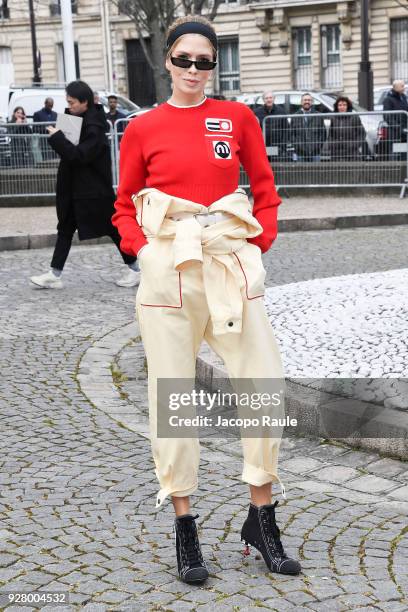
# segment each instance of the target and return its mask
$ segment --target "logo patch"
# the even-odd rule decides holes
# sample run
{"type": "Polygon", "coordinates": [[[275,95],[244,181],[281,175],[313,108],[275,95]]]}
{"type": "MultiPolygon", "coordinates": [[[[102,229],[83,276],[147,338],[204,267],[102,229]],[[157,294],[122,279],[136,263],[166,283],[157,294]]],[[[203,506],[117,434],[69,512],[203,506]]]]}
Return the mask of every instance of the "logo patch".
{"type": "Polygon", "coordinates": [[[213,118],[206,118],[205,122],[207,130],[213,132],[232,132],[232,124],[231,120],[227,119],[213,118]]]}
{"type": "Polygon", "coordinates": [[[214,155],[216,159],[231,159],[232,157],[231,152],[230,143],[223,141],[218,141],[214,140],[212,143],[214,151],[214,155]]]}

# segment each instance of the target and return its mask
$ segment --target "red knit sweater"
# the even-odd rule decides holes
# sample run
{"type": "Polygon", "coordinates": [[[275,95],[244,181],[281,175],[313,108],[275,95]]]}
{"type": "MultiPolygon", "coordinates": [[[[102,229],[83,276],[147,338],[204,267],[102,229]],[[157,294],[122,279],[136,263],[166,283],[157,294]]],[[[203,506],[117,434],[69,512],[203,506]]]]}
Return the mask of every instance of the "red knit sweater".
{"type": "Polygon", "coordinates": [[[164,103],[130,122],[121,141],[120,154],[120,178],[115,206],[116,212],[111,219],[121,235],[121,247],[124,252],[135,255],[147,241],[136,219],[136,212],[131,196],[145,187],[153,187],[169,194],[208,206],[213,202],[232,192],[238,187],[240,162],[248,174],[254,200],[253,213],[263,228],[263,233],[247,241],[257,244],[264,253],[269,249],[277,234],[277,207],[281,201],[275,188],[273,173],[268,162],[261,129],[253,112],[242,103],[207,99],[202,104],[194,107],[180,108],[164,103]]]}

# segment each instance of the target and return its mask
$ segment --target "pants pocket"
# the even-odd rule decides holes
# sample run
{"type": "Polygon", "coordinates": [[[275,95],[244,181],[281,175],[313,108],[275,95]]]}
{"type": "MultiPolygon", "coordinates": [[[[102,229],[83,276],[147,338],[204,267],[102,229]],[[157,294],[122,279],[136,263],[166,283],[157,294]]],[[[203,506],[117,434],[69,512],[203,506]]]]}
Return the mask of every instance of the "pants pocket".
{"type": "Polygon", "coordinates": [[[254,244],[247,242],[243,247],[233,254],[235,257],[243,275],[245,282],[245,290],[247,299],[251,300],[259,297],[263,297],[265,292],[265,283],[266,271],[263,265],[260,248],[254,244]]]}
{"type": "Polygon", "coordinates": [[[174,260],[172,248],[172,240],[160,238],[151,238],[147,247],[143,251],[139,260],[139,264],[141,272],[141,279],[138,291],[137,301],[140,306],[151,307],[182,308],[182,300],[181,274],[174,269],[174,260]]]}

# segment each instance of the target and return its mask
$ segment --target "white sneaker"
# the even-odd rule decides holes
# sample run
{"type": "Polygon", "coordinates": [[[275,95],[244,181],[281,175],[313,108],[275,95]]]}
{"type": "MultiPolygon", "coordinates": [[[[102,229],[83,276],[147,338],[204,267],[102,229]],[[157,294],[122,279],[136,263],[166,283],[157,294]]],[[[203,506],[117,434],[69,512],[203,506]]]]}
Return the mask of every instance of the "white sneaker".
{"type": "Polygon", "coordinates": [[[30,280],[33,284],[42,288],[46,288],[59,289],[63,288],[63,284],[60,278],[54,275],[51,270],[41,275],[35,276],[30,277],[30,280]]]}
{"type": "Polygon", "coordinates": [[[139,285],[140,281],[140,271],[135,271],[129,267],[127,271],[120,279],[116,280],[116,285],[122,287],[131,287],[139,285]]]}

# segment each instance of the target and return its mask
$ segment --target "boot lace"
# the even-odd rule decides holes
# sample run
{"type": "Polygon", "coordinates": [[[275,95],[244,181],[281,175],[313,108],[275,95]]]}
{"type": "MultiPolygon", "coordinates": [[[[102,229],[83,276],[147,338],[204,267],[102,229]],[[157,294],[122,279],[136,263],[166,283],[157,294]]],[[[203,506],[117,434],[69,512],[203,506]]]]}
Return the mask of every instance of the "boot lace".
{"type": "Polygon", "coordinates": [[[185,558],[189,567],[196,565],[200,565],[202,561],[201,556],[197,533],[196,526],[193,519],[198,518],[198,514],[191,519],[183,521],[183,527],[181,531],[182,545],[185,558]]]}
{"type": "Polygon", "coordinates": [[[280,538],[280,532],[279,528],[276,523],[274,515],[274,511],[276,506],[278,502],[276,502],[273,505],[263,508],[260,513],[260,517],[262,522],[263,529],[267,542],[269,548],[278,553],[281,557],[285,558],[286,556],[280,538]]]}

